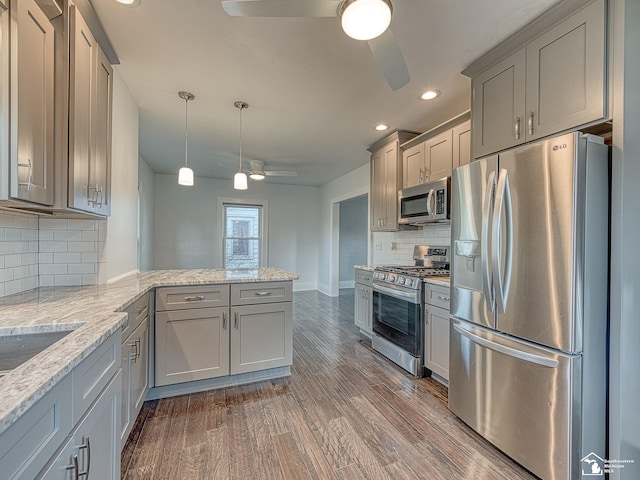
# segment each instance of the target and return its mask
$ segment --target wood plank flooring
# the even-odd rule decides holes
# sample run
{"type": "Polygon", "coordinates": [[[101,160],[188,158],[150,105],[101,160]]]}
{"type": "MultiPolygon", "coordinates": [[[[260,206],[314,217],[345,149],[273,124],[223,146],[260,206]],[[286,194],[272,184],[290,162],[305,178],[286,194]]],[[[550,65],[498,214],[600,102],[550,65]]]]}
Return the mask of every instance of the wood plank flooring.
{"type": "Polygon", "coordinates": [[[386,479],[393,480],[425,479],[442,480],[523,480],[535,478],[459,421],[447,408],[447,389],[431,378],[417,380],[371,349],[353,324],[353,289],[346,289],[335,299],[316,292],[298,292],[294,294],[294,350],[292,376],[288,378],[146,402],[122,454],[122,479],[153,479],[316,480],[386,479]]]}

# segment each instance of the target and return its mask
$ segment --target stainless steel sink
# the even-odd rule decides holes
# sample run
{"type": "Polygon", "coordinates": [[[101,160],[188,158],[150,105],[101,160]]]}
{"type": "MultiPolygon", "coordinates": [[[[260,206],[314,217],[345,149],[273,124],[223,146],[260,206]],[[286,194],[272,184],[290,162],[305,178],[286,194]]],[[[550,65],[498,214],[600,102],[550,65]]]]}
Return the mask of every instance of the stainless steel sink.
{"type": "Polygon", "coordinates": [[[6,374],[67,335],[73,331],[72,330],[60,331],[31,333],[12,335],[0,335],[0,377],[6,374]]]}

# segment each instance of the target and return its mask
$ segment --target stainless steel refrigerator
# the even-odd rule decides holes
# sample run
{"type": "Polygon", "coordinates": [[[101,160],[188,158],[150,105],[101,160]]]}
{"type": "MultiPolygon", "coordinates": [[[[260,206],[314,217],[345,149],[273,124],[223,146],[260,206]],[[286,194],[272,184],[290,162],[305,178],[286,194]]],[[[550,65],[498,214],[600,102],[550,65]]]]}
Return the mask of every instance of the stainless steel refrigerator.
{"type": "Polygon", "coordinates": [[[601,138],[575,132],[481,159],[454,170],[452,177],[452,249],[449,408],[463,421],[527,469],[545,480],[578,479],[591,464],[581,461],[591,453],[605,459],[606,412],[609,185],[608,150],[601,138]]]}

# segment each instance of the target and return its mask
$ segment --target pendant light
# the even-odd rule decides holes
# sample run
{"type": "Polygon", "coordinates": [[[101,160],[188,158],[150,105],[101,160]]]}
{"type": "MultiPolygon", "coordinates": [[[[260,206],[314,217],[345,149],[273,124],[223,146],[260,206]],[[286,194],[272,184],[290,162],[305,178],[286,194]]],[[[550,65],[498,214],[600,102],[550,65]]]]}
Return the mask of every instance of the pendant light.
{"type": "Polygon", "coordinates": [[[239,164],[239,170],[234,176],[234,189],[241,190],[246,190],[248,186],[247,176],[242,170],[242,111],[250,106],[248,104],[242,101],[234,101],[234,107],[240,109],[240,121],[239,164]]]}
{"type": "Polygon", "coordinates": [[[188,167],[188,102],[195,98],[192,93],[184,91],[179,91],[178,96],[185,101],[185,159],[184,166],[179,170],[178,183],[185,186],[194,186],[194,173],[192,169],[188,167]]]}
{"type": "Polygon", "coordinates": [[[390,0],[345,0],[340,7],[341,24],[344,31],[348,36],[357,40],[370,40],[379,36],[389,27],[391,21],[392,7],[390,0]]]}

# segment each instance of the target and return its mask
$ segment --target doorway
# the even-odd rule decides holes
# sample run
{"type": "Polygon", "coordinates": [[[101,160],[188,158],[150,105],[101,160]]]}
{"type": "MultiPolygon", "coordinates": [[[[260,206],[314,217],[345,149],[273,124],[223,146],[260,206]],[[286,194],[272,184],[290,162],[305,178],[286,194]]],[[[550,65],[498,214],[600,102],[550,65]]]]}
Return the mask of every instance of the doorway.
{"type": "Polygon", "coordinates": [[[363,265],[367,264],[368,251],[368,195],[364,195],[346,200],[339,203],[339,245],[338,250],[339,264],[338,268],[339,276],[339,288],[354,288],[354,265],[363,265]]]}

